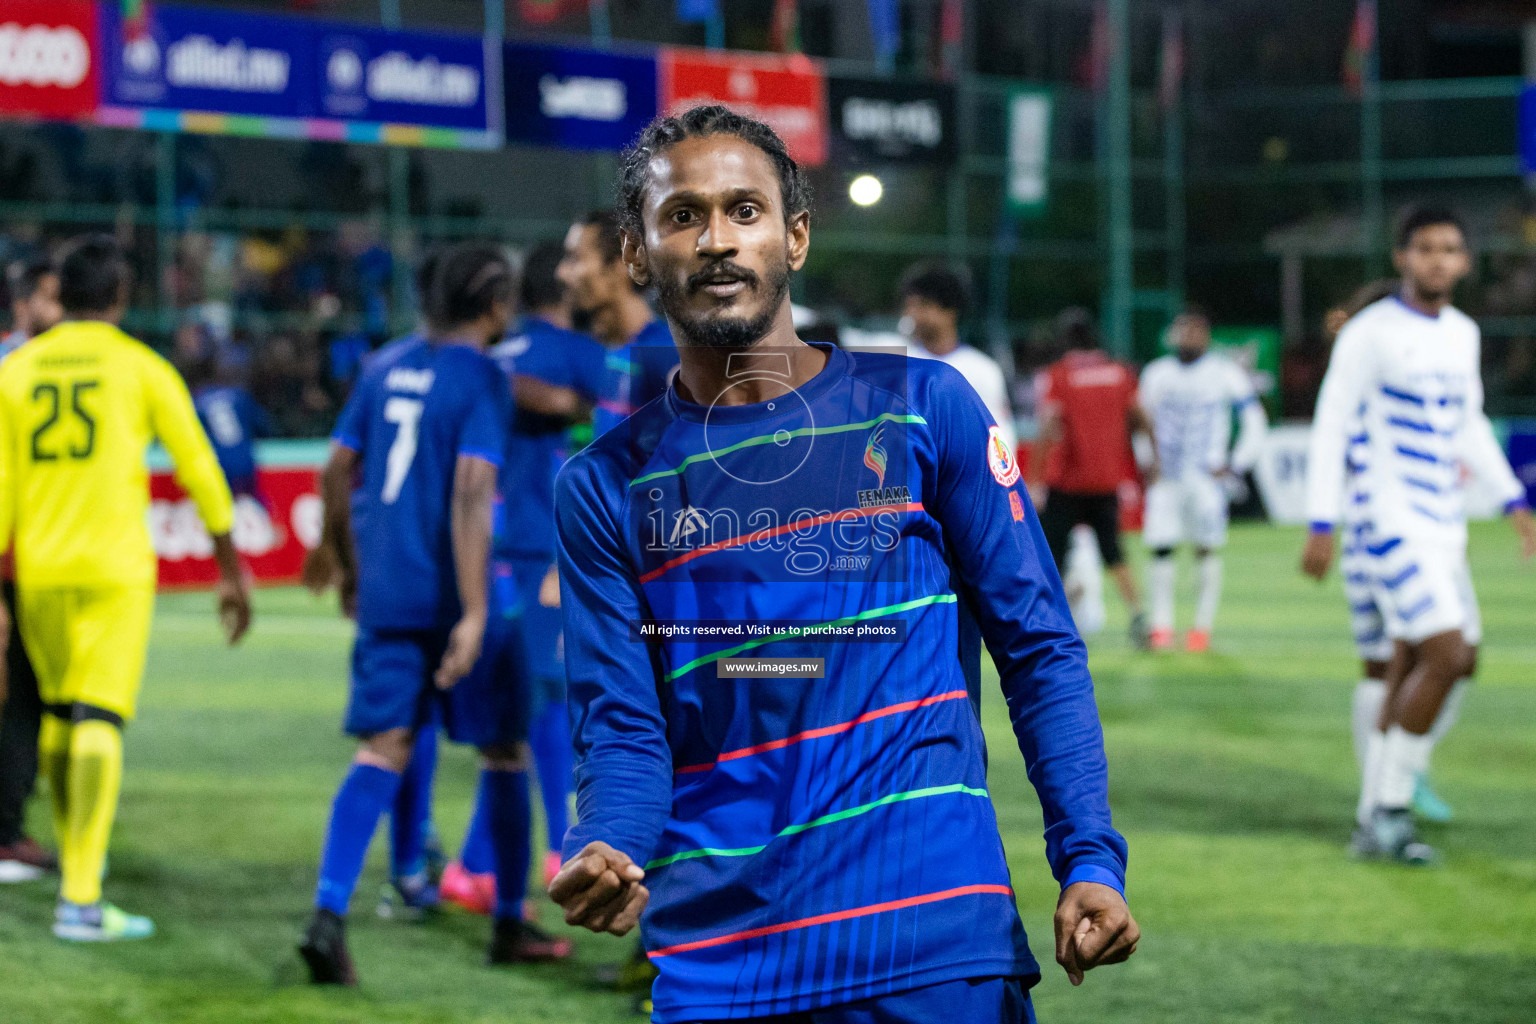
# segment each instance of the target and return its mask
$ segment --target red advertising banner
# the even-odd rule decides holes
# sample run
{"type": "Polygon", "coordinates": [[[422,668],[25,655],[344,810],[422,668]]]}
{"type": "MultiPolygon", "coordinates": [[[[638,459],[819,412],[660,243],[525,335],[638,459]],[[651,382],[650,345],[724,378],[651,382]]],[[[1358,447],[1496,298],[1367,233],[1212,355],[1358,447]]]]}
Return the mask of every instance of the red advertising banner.
{"type": "MultiPolygon", "coordinates": [[[[233,540],[259,585],[297,582],[305,553],[317,544],[321,528],[322,502],[316,491],[316,469],[312,467],[260,468],[257,476],[262,500],[246,496],[237,497],[233,540]]],[[[212,556],[212,544],[192,501],[183,493],[170,472],[158,470],[151,473],[150,530],[159,561],[159,581],[162,588],[211,586],[219,578],[212,556]]]]}
{"type": "Polygon", "coordinates": [[[98,105],[99,60],[96,4],[90,0],[6,0],[0,8],[0,112],[32,114],[65,119],[91,114],[98,105]]]}
{"type": "Polygon", "coordinates": [[[661,109],[670,116],[699,105],[719,103],[768,123],[783,138],[792,157],[803,165],[816,166],[826,162],[828,151],[828,127],[825,74],[820,63],[802,55],[771,56],[680,48],[662,48],[658,57],[661,109]]]}

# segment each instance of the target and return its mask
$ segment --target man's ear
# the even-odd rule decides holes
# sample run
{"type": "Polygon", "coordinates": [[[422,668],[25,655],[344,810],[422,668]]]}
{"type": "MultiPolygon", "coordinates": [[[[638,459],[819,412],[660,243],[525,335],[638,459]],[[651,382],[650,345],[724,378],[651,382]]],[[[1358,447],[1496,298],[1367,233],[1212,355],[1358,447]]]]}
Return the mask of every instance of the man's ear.
{"type": "Polygon", "coordinates": [[[622,258],[626,265],[631,280],[636,286],[644,288],[651,284],[651,273],[647,251],[643,243],[626,230],[623,234],[622,258]]]}
{"type": "Polygon", "coordinates": [[[790,269],[797,272],[802,269],[808,256],[809,246],[809,211],[802,211],[791,219],[788,226],[788,252],[790,269]]]}

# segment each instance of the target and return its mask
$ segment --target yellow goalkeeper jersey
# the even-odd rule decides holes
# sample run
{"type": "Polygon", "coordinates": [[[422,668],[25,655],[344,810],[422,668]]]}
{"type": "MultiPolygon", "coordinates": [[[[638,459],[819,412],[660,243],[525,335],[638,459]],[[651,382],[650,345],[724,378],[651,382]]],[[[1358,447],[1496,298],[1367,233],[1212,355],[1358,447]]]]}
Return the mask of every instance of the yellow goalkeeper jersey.
{"type": "Polygon", "coordinates": [[[234,520],[231,493],[181,377],[167,361],[114,326],[100,321],[66,321],[24,344],[0,364],[0,540],[13,538],[18,586],[29,588],[154,584],[158,570],[148,524],[149,495],[146,450],[152,440],[159,439],[175,463],[178,481],[193,499],[210,533],[228,533],[234,520]]]}

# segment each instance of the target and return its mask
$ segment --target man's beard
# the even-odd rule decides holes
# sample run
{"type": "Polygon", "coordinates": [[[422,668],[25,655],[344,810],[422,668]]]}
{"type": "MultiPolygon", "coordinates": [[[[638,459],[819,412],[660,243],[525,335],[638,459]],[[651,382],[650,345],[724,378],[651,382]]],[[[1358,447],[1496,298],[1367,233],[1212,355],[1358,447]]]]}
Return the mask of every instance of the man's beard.
{"type": "Polygon", "coordinates": [[[698,316],[686,307],[692,293],[704,286],[699,281],[720,269],[720,265],[714,265],[680,282],[675,275],[665,274],[660,276],[657,283],[660,303],[666,315],[692,345],[707,348],[746,348],[765,336],[772,327],[788,289],[790,271],[786,252],[786,258],[770,267],[766,281],[760,283],[756,275],[731,264],[732,269],[742,272],[751,290],[765,287],[767,299],[760,313],[750,318],[723,314],[698,316]]]}

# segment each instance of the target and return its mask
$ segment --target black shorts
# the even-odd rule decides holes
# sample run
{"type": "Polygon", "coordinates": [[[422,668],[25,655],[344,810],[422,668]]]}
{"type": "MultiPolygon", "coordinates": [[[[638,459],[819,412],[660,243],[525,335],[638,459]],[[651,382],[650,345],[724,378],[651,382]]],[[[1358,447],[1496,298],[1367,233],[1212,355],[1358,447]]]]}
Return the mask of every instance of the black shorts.
{"type": "Polygon", "coordinates": [[[1093,530],[1105,564],[1112,569],[1123,562],[1123,554],[1119,537],[1119,521],[1118,498],[1116,494],[1077,494],[1051,490],[1040,517],[1043,530],[1059,572],[1065,574],[1071,532],[1078,524],[1086,524],[1093,530]]]}

